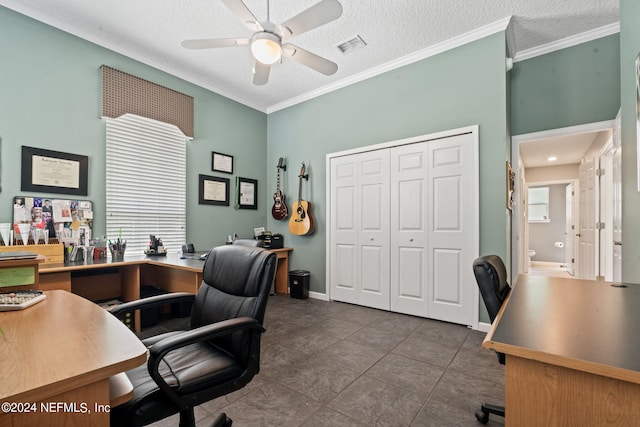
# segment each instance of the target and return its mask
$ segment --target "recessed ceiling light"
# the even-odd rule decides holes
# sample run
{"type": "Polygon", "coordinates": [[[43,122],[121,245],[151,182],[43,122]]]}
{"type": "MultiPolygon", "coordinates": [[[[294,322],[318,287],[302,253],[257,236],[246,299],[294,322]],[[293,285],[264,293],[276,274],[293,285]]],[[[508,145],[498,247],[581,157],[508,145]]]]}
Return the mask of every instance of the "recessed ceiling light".
{"type": "Polygon", "coordinates": [[[555,156],[551,156],[546,160],[551,161],[556,161],[557,159],[557,157],[555,156]]]}

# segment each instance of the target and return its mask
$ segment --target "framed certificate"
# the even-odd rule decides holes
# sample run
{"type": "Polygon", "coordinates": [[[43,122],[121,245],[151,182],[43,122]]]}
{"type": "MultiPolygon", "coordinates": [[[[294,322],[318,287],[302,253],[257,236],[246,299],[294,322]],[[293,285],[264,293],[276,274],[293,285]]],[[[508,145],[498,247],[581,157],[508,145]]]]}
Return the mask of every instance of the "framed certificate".
{"type": "Polygon", "coordinates": [[[237,177],[237,190],[236,188],[237,197],[236,204],[239,209],[252,209],[257,210],[257,180],[247,178],[237,177]]]}
{"type": "Polygon", "coordinates": [[[199,204],[204,204],[225,206],[229,206],[229,186],[230,180],[226,178],[208,176],[200,174],[199,177],[199,204]]]}
{"type": "Polygon", "coordinates": [[[30,147],[22,146],[21,179],[21,190],[26,191],[80,195],[86,196],[88,192],[88,157],[84,156],[30,147]]]}
{"type": "Polygon", "coordinates": [[[233,172],[233,156],[228,155],[215,152],[212,152],[212,170],[215,171],[227,173],[232,174],[233,172]]]}

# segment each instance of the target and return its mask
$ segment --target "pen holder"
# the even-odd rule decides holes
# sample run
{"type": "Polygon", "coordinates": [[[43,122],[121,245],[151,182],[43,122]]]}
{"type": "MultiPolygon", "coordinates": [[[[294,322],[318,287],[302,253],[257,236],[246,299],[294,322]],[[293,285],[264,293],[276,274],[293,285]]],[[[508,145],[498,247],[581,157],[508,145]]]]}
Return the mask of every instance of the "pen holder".
{"type": "Polygon", "coordinates": [[[111,256],[113,261],[122,261],[124,257],[125,249],[116,249],[110,248],[111,256]]]}

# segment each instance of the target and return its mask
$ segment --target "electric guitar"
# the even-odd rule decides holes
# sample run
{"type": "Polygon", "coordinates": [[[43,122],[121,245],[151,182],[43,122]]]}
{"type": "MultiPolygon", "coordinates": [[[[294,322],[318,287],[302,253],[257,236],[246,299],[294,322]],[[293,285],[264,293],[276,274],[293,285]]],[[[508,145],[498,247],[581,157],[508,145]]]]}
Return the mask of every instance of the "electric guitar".
{"type": "Polygon", "coordinates": [[[277,169],[277,189],[273,196],[274,202],[272,209],[272,214],[273,218],[277,220],[281,220],[285,219],[288,215],[288,210],[287,206],[285,202],[285,195],[281,192],[280,187],[280,169],[286,170],[286,165],[283,165],[283,158],[281,157],[278,162],[277,169]]]}
{"type": "Polygon", "coordinates": [[[292,234],[297,235],[311,235],[314,231],[314,221],[310,213],[311,203],[302,200],[301,196],[302,180],[303,178],[308,180],[308,176],[305,172],[306,168],[303,162],[302,164],[299,177],[299,184],[298,201],[294,204],[294,208],[289,223],[289,229],[292,234]]]}

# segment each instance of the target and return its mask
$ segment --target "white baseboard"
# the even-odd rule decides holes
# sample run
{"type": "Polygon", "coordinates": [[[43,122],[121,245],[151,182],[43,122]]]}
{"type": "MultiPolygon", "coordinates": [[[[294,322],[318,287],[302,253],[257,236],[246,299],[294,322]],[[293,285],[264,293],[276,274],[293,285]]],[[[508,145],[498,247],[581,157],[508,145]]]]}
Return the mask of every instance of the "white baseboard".
{"type": "Polygon", "coordinates": [[[491,324],[489,323],[483,322],[479,322],[478,326],[478,330],[482,332],[489,332],[489,331],[491,328],[491,324]]]}
{"type": "MultiPolygon", "coordinates": [[[[325,301],[329,301],[328,295],[325,293],[316,292],[312,291],[309,291],[309,298],[314,299],[322,300],[325,301]]],[[[479,322],[477,331],[478,330],[482,332],[488,332],[491,328],[491,324],[489,323],[483,322],[479,322]]]]}
{"type": "Polygon", "coordinates": [[[328,295],[326,293],[322,293],[311,291],[309,291],[309,298],[322,300],[325,301],[329,301],[328,295]]]}

